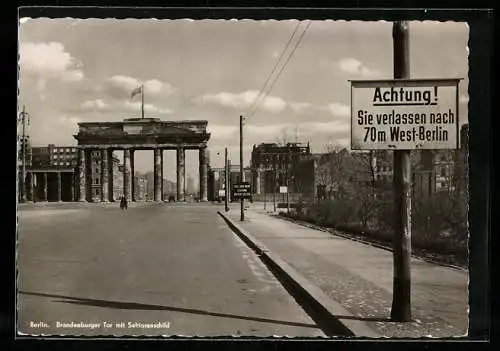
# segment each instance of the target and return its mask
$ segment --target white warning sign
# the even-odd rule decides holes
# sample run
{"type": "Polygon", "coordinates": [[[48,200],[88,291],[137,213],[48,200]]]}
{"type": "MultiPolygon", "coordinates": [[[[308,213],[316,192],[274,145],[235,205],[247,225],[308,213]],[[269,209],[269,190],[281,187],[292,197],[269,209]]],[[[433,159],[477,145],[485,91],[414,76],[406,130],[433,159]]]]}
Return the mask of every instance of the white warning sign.
{"type": "Polygon", "coordinates": [[[391,149],[454,149],[458,147],[459,140],[458,136],[459,130],[458,89],[459,79],[432,80],[428,79],[418,80],[401,80],[351,81],[351,149],[356,150],[391,149]]]}

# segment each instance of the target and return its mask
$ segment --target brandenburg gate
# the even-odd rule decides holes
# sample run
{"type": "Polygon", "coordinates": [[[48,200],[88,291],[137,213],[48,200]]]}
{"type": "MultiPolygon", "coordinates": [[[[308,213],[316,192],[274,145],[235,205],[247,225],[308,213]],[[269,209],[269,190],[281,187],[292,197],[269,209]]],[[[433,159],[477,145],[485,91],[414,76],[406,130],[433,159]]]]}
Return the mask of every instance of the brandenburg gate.
{"type": "Polygon", "coordinates": [[[94,122],[78,123],[79,131],[74,137],[78,141],[79,155],[79,172],[78,183],[79,201],[87,201],[90,197],[89,191],[91,187],[90,165],[91,151],[100,150],[102,155],[100,171],[101,202],[113,201],[113,181],[112,156],[114,150],[123,150],[123,195],[129,200],[135,201],[134,170],[134,150],[154,150],[154,201],[162,201],[162,190],[163,150],[176,150],[177,168],[177,201],[185,201],[185,150],[199,150],[200,196],[200,201],[207,201],[207,176],[208,168],[207,143],[211,134],[206,132],[207,121],[162,121],[157,118],[130,118],[120,122],[94,122]]]}

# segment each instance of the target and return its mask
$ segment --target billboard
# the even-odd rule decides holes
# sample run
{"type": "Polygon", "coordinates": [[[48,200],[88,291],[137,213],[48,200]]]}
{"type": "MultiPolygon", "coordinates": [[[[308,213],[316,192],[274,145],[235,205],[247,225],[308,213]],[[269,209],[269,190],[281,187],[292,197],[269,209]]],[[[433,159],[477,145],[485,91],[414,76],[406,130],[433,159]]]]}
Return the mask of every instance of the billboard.
{"type": "Polygon", "coordinates": [[[459,127],[458,92],[459,79],[404,79],[399,80],[373,80],[351,81],[351,150],[399,149],[403,150],[420,149],[455,149],[459,147],[459,127]]]}

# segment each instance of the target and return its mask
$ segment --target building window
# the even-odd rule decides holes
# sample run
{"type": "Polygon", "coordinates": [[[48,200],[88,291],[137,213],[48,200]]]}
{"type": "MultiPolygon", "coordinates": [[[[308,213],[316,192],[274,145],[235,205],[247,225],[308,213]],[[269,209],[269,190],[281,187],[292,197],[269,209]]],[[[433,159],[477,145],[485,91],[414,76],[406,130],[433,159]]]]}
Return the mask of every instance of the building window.
{"type": "Polygon", "coordinates": [[[441,172],[440,172],[442,177],[445,177],[446,175],[446,171],[445,167],[443,167],[441,168],[441,172]]]}
{"type": "Polygon", "coordinates": [[[94,183],[95,185],[99,185],[99,178],[94,178],[94,183]]]}

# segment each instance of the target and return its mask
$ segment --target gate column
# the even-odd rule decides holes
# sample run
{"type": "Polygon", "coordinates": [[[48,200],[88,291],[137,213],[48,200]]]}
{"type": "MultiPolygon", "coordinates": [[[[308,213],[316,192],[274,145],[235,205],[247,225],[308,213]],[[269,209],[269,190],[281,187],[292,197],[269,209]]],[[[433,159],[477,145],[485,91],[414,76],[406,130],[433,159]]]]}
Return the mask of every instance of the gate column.
{"type": "Polygon", "coordinates": [[[181,147],[178,147],[177,150],[177,201],[185,201],[185,195],[184,191],[185,185],[185,149],[181,147]]]}
{"type": "Polygon", "coordinates": [[[207,151],[206,147],[204,147],[199,149],[199,177],[200,185],[199,183],[200,195],[200,201],[208,201],[207,186],[208,185],[207,180],[208,175],[207,168],[208,170],[207,159],[207,151]]]}
{"type": "Polygon", "coordinates": [[[108,200],[111,202],[115,201],[114,196],[114,170],[113,153],[113,149],[110,148],[106,149],[106,150],[108,162],[108,200]]]}
{"type": "Polygon", "coordinates": [[[124,195],[127,200],[130,200],[131,196],[130,175],[130,150],[128,149],[124,149],[124,157],[123,178],[123,197],[124,195]]]}
{"type": "Polygon", "coordinates": [[[79,174],[78,178],[79,188],[79,201],[81,202],[85,202],[86,200],[86,192],[87,194],[86,185],[86,153],[85,149],[81,148],[79,150],[79,174]]]}
{"type": "Polygon", "coordinates": [[[161,185],[162,181],[161,176],[161,149],[155,147],[154,152],[154,201],[158,202],[161,201],[161,191],[162,187],[161,185]]]}
{"type": "Polygon", "coordinates": [[[62,201],[62,180],[61,173],[59,170],[57,173],[57,201],[60,202],[62,201]]]}
{"type": "Polygon", "coordinates": [[[164,174],[163,170],[164,166],[164,156],[163,149],[160,149],[160,166],[161,172],[160,170],[161,176],[161,196],[160,201],[164,201],[164,174]]]}

